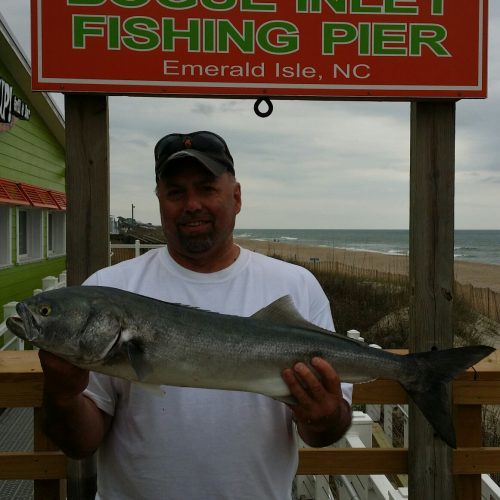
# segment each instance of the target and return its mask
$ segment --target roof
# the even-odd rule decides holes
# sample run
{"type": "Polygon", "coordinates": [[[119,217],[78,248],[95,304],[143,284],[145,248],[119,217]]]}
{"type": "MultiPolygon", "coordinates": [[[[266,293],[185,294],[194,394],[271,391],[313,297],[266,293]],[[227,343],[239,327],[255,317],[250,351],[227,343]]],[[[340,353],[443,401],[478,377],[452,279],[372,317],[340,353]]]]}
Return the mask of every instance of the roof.
{"type": "Polygon", "coordinates": [[[39,187],[24,183],[19,183],[6,179],[0,178],[0,203],[19,205],[30,205],[35,207],[65,210],[67,205],[65,193],[47,190],[39,187]]]}
{"type": "Polygon", "coordinates": [[[0,15],[0,52],[2,61],[5,65],[23,91],[28,97],[31,105],[39,114],[60,145],[65,148],[65,137],[64,118],[53,100],[47,92],[32,92],[31,87],[31,67],[27,58],[16,39],[8,27],[5,19],[0,15]]]}

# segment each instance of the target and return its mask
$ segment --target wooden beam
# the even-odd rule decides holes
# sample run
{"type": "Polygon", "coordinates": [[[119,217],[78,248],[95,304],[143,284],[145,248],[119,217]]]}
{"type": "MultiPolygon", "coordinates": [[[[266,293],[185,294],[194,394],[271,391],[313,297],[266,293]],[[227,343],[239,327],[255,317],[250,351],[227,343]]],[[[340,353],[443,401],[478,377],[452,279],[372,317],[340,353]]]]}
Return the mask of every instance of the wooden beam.
{"type": "MultiPolygon", "coordinates": [[[[480,474],[485,473],[491,474],[500,473],[500,448],[494,448],[478,447],[472,448],[466,448],[454,450],[453,455],[453,472],[457,475],[474,475],[478,478],[479,492],[481,488],[481,481],[480,474]]],[[[464,500],[474,498],[471,496],[463,496],[464,500]]]]}
{"type": "MultiPolygon", "coordinates": [[[[482,407],[479,405],[471,406],[457,406],[455,410],[455,417],[457,433],[457,445],[463,447],[481,447],[482,443],[482,407]]],[[[456,478],[456,490],[459,500],[463,500],[481,498],[481,474],[472,474],[462,468],[460,474],[463,474],[456,478]]],[[[463,465],[463,458],[468,461],[468,455],[462,456],[462,460],[454,453],[454,464],[460,471],[460,465],[463,465]]],[[[472,462],[467,465],[476,465],[472,462]]]]}
{"type": "MultiPolygon", "coordinates": [[[[455,102],[414,102],[411,106],[410,195],[410,256],[409,260],[410,300],[410,333],[409,346],[411,352],[448,348],[453,345],[452,317],[454,265],[454,194],[455,102]]],[[[410,407],[409,442],[409,490],[410,498],[432,500],[451,500],[455,499],[452,476],[452,460],[451,449],[437,437],[421,412],[411,402],[410,407]]]]}
{"type": "Polygon", "coordinates": [[[500,381],[455,381],[454,383],[453,400],[454,404],[464,405],[489,404],[500,404],[500,381]]]}
{"type": "MultiPolygon", "coordinates": [[[[337,474],[356,475],[381,474],[408,474],[408,460],[409,454],[408,450],[400,448],[373,448],[369,449],[363,448],[326,448],[320,449],[304,448],[299,450],[299,463],[297,473],[301,475],[328,474],[333,475],[337,474]]],[[[470,476],[479,477],[479,491],[480,489],[480,473],[500,473],[500,448],[473,447],[469,448],[464,447],[452,451],[452,474],[458,477],[459,485],[470,489],[470,476]]],[[[470,496],[457,497],[469,500],[474,497],[470,496]]]]}
{"type": "Polygon", "coordinates": [[[82,94],[66,94],[65,100],[66,144],[66,190],[68,203],[67,207],[67,277],[68,285],[79,285],[94,272],[108,265],[109,259],[109,139],[109,117],[107,96],[82,94]]]}
{"type": "MultiPolygon", "coordinates": [[[[44,477],[42,478],[37,478],[34,482],[34,500],[59,500],[66,497],[61,495],[61,478],[56,478],[44,477]]],[[[43,453],[54,452],[61,453],[57,446],[49,439],[43,431],[43,423],[42,408],[34,408],[34,423],[33,427],[34,435],[34,451],[43,453]]],[[[66,475],[66,469],[65,469],[63,479],[66,475]]],[[[64,457],[64,462],[66,465],[66,457],[64,457]]]]}
{"type": "Polygon", "coordinates": [[[337,475],[342,474],[353,475],[376,474],[406,474],[408,469],[407,461],[408,457],[408,450],[395,448],[391,449],[361,448],[357,449],[347,448],[333,448],[315,449],[305,448],[299,450],[299,463],[297,474],[301,475],[318,474],[333,474],[337,475]]]}
{"type": "Polygon", "coordinates": [[[375,381],[362,384],[355,384],[353,388],[353,404],[406,404],[408,400],[406,392],[398,382],[391,380],[384,380],[380,379],[375,381]]]}
{"type": "MultiPolygon", "coordinates": [[[[43,376],[37,351],[2,351],[0,355],[0,407],[37,407],[41,405],[41,392],[43,384],[43,376]]],[[[463,373],[453,384],[453,403],[459,405],[500,404],[500,351],[497,351],[475,366],[476,373],[472,370],[463,373]]],[[[408,402],[406,393],[397,382],[382,379],[363,384],[355,384],[353,392],[353,402],[361,404],[404,404],[408,402]]]]}
{"type": "Polygon", "coordinates": [[[62,452],[59,451],[55,452],[0,452],[0,480],[27,480],[48,479],[53,480],[65,478],[66,472],[66,458],[62,452]]]}
{"type": "MultiPolygon", "coordinates": [[[[110,186],[109,147],[109,122],[108,99],[106,95],[84,94],[67,94],[65,99],[66,145],[66,190],[68,203],[67,216],[67,282],[69,286],[79,285],[94,272],[108,266],[110,253],[109,242],[110,186]]],[[[80,496],[79,486],[85,482],[86,478],[79,476],[79,471],[88,468],[95,468],[91,458],[84,461],[68,461],[68,496],[75,498],[94,498],[90,495],[80,496]]],[[[95,492],[95,482],[91,488],[95,492]]]]}

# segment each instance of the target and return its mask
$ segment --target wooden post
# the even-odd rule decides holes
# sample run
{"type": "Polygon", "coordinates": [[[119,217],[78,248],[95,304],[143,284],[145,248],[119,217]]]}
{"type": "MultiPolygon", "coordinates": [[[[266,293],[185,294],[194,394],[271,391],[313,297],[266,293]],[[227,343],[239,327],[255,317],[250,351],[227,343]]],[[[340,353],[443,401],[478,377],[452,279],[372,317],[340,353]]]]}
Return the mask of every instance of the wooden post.
{"type": "Polygon", "coordinates": [[[65,96],[66,150],[66,190],[68,202],[67,215],[67,277],[68,285],[80,285],[90,274],[109,265],[109,124],[107,96],[81,94],[70,94],[65,96]]]}
{"type": "MultiPolygon", "coordinates": [[[[107,96],[79,94],[65,95],[66,149],[66,192],[68,201],[67,218],[67,285],[79,285],[92,273],[109,265],[109,216],[110,180],[109,157],[109,117],[107,96]]],[[[94,458],[82,461],[68,460],[68,500],[85,500],[94,498],[96,489],[96,470],[94,458]]]]}
{"type": "MultiPolygon", "coordinates": [[[[454,194],[455,102],[412,102],[411,113],[410,217],[410,343],[410,351],[426,351],[451,347],[453,343],[452,318],[454,262],[454,194]]],[[[411,500],[450,500],[455,499],[451,449],[435,435],[427,421],[416,407],[410,404],[409,476],[409,491],[411,500]]]]}
{"type": "MultiPolygon", "coordinates": [[[[54,479],[50,480],[34,480],[34,500],[61,500],[66,498],[65,482],[58,479],[54,479]]],[[[41,409],[38,407],[34,407],[34,451],[54,451],[58,449],[42,431],[42,420],[41,409]]]]}
{"type": "MultiPolygon", "coordinates": [[[[459,447],[473,447],[480,448],[482,445],[482,405],[458,405],[456,408],[456,413],[457,443],[459,447]]],[[[481,473],[476,474],[459,475],[455,482],[457,494],[457,500],[481,500],[481,473]]]]}

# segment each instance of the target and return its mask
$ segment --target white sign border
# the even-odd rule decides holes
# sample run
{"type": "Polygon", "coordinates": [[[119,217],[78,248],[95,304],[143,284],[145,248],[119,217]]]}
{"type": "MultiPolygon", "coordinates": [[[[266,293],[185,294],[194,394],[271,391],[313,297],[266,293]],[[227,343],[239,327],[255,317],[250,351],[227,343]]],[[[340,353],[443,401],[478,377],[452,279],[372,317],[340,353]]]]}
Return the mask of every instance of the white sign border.
{"type": "MultiPolygon", "coordinates": [[[[451,91],[455,92],[466,91],[474,91],[478,92],[483,90],[483,50],[484,0],[479,0],[478,63],[477,85],[473,86],[414,85],[356,85],[334,84],[294,84],[260,83],[210,82],[179,82],[139,80],[74,79],[70,78],[62,79],[44,77],[42,73],[42,0],[37,0],[38,15],[37,20],[37,41],[38,83],[76,84],[87,85],[106,85],[135,86],[163,88],[175,87],[179,88],[186,87],[200,88],[198,95],[205,95],[202,89],[219,88],[278,89],[294,89],[301,90],[305,89],[316,90],[362,90],[393,91],[451,91]]],[[[197,95],[194,93],[187,93],[186,97],[197,95]]],[[[293,95],[289,97],[308,97],[300,95],[293,95]]],[[[286,94],[279,94],[279,97],[287,97],[286,94]]],[[[361,98],[367,96],[353,96],[353,98],[361,98]]],[[[317,95],[320,99],[328,96],[317,95]]],[[[241,94],[234,94],[235,99],[241,94]]],[[[134,93],[147,94],[140,91],[134,93]]],[[[218,93],[212,96],[217,97],[218,93]]]]}

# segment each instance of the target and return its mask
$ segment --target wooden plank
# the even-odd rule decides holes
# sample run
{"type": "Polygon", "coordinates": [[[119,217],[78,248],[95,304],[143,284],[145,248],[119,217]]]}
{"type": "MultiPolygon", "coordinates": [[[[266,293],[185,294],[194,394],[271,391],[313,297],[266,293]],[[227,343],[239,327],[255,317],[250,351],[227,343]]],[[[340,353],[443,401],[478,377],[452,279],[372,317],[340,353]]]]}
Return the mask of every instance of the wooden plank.
{"type": "MultiPolygon", "coordinates": [[[[373,444],[375,448],[386,449],[392,449],[393,445],[388,437],[384,432],[381,426],[377,423],[373,423],[372,428],[372,436],[373,444]]],[[[408,487],[408,476],[405,474],[397,474],[395,476],[398,482],[401,486],[408,487]]]]}
{"type": "Polygon", "coordinates": [[[41,408],[34,408],[34,420],[33,424],[34,438],[34,451],[58,451],[58,447],[51,441],[43,431],[43,413],[41,408]]]}
{"type": "Polygon", "coordinates": [[[43,385],[43,376],[38,357],[37,351],[4,351],[0,353],[0,407],[36,407],[41,405],[41,397],[43,385]]]}
{"type": "MultiPolygon", "coordinates": [[[[376,448],[367,449],[361,448],[357,449],[331,448],[319,449],[305,448],[299,450],[299,463],[297,474],[303,475],[314,474],[328,474],[332,475],[339,474],[355,475],[374,474],[408,474],[408,450],[397,448],[382,449],[376,448]]],[[[473,447],[453,449],[451,474],[461,477],[461,475],[473,475],[479,477],[479,487],[480,485],[480,473],[500,473],[500,448],[473,447]]],[[[465,496],[462,498],[470,500],[475,496],[465,496]]],[[[466,482],[458,484],[466,486],[466,482]]]]}
{"type": "Polygon", "coordinates": [[[0,383],[0,408],[11,408],[34,407],[39,407],[42,403],[42,394],[43,380],[41,376],[36,379],[29,379],[20,381],[16,379],[11,382],[2,380],[0,383]]]}
{"type": "MultiPolygon", "coordinates": [[[[459,406],[455,408],[455,415],[457,439],[457,445],[461,447],[480,447],[482,444],[482,409],[480,405],[477,406],[459,406]]],[[[481,499],[481,478],[480,474],[470,474],[470,472],[463,472],[456,479],[456,490],[459,500],[481,499]]],[[[453,459],[454,469],[457,464],[458,456],[454,451],[453,459]]]]}
{"type": "Polygon", "coordinates": [[[498,380],[498,373],[500,370],[500,350],[496,350],[471,368],[458,376],[456,380],[471,380],[475,381],[498,380]]]}
{"type": "MultiPolygon", "coordinates": [[[[43,384],[43,379],[42,375],[33,374],[28,377],[21,373],[8,376],[0,374],[0,407],[41,407],[41,395],[43,384]]],[[[358,404],[406,404],[408,399],[402,388],[395,382],[382,380],[366,384],[356,385],[353,394],[353,403],[358,404]]],[[[499,404],[500,394],[500,382],[488,382],[476,383],[472,386],[467,384],[463,386],[461,382],[456,382],[454,393],[454,404],[468,405],[481,404],[499,404]]]]}
{"type": "MultiPolygon", "coordinates": [[[[66,176],[67,212],[67,286],[79,285],[94,272],[108,266],[110,253],[109,242],[110,186],[109,149],[109,113],[107,96],[90,94],[65,94],[66,152],[67,171],[66,176]]],[[[68,497],[78,498],[79,483],[85,482],[86,478],[78,475],[79,467],[71,467],[71,459],[68,471],[68,497]],[[77,471],[77,475],[73,476],[73,471],[77,471]],[[72,490],[74,483],[77,490],[72,490]]],[[[91,463],[93,458],[85,459],[91,463]]]]}
{"type": "Polygon", "coordinates": [[[66,190],[68,203],[67,214],[67,275],[68,285],[79,285],[94,272],[108,265],[109,254],[109,131],[108,100],[106,96],[81,94],[65,94],[66,145],[66,190]]]}
{"type": "MultiPolygon", "coordinates": [[[[61,495],[62,491],[61,480],[57,479],[43,478],[43,480],[34,480],[34,500],[58,500],[66,497],[61,495]]],[[[34,413],[34,450],[37,452],[43,452],[58,451],[58,447],[51,441],[43,431],[42,408],[35,408],[34,413]]],[[[66,470],[65,472],[64,478],[66,475],[66,470]]]]}
{"type": "Polygon", "coordinates": [[[453,400],[454,404],[463,405],[499,404],[500,404],[500,381],[482,381],[480,382],[458,381],[454,383],[453,394],[453,400]]]}
{"type": "Polygon", "coordinates": [[[6,377],[15,375],[17,379],[31,379],[33,374],[42,375],[42,370],[40,365],[37,351],[32,350],[30,351],[4,351],[0,352],[0,380],[2,380],[6,377]]]}
{"type": "MultiPolygon", "coordinates": [[[[6,351],[0,353],[0,407],[36,407],[41,405],[41,390],[43,382],[43,376],[38,357],[37,351],[6,351]]],[[[474,372],[468,372],[453,384],[453,399],[455,404],[465,405],[488,404],[500,404],[500,362],[488,362],[478,376],[478,380],[473,381],[474,372]]],[[[405,404],[408,400],[405,392],[397,382],[380,379],[366,384],[355,384],[353,394],[353,402],[357,404],[405,404]]],[[[497,351],[493,356],[498,358],[497,351]]]]}
{"type": "Polygon", "coordinates": [[[0,452],[0,480],[26,480],[49,479],[57,479],[64,478],[66,474],[66,459],[63,452],[0,452]]]}
{"type": "MultiPolygon", "coordinates": [[[[473,474],[480,478],[480,474],[485,473],[493,474],[494,473],[500,473],[500,448],[494,448],[478,447],[476,448],[466,448],[454,450],[453,455],[453,470],[454,474],[473,474]]],[[[468,500],[475,498],[469,495],[468,500]]]]}
{"type": "Polygon", "coordinates": [[[408,470],[408,451],[404,449],[354,449],[338,448],[312,449],[306,448],[299,451],[299,463],[297,474],[303,475],[316,474],[330,474],[334,475],[342,474],[353,475],[376,474],[406,474],[408,470]]]}
{"type": "Polygon", "coordinates": [[[375,381],[362,384],[355,384],[353,388],[353,404],[359,404],[363,403],[370,404],[405,404],[409,401],[405,391],[398,382],[394,381],[380,379],[375,381]]]}
{"type": "MultiPolygon", "coordinates": [[[[297,473],[302,475],[309,474],[404,474],[408,472],[408,450],[397,449],[300,449],[299,454],[299,465],[297,473]]],[[[0,452],[0,480],[64,479],[66,473],[66,457],[60,452],[0,452]]],[[[453,454],[453,474],[461,474],[500,473],[500,450],[496,448],[479,448],[463,448],[455,450],[453,454]]]]}
{"type": "MultiPolygon", "coordinates": [[[[448,348],[453,345],[452,316],[454,269],[454,193],[455,102],[445,101],[441,102],[414,102],[411,106],[410,177],[410,253],[409,261],[410,303],[410,333],[409,344],[411,352],[425,351],[448,348]]],[[[425,418],[414,404],[410,402],[409,440],[410,444],[409,481],[409,494],[411,498],[431,500],[453,500],[455,496],[451,472],[451,449],[436,436],[425,418]]]]}
{"type": "MultiPolygon", "coordinates": [[[[30,378],[32,374],[42,374],[42,370],[38,358],[38,353],[35,349],[28,351],[4,351],[0,352],[0,380],[7,374],[18,374],[19,378],[30,378]]],[[[476,374],[473,370],[469,370],[458,377],[454,384],[455,387],[475,387],[475,390],[481,390],[481,387],[489,385],[484,382],[493,381],[500,381],[500,351],[497,350],[485,360],[476,365],[475,364],[476,374]]],[[[386,389],[393,393],[396,397],[402,397],[397,394],[404,394],[404,391],[397,382],[380,379],[372,382],[354,385],[354,394],[358,393],[358,397],[370,397],[369,393],[375,390],[381,393],[386,389]]],[[[376,397],[386,397],[381,394],[376,397]]]]}

